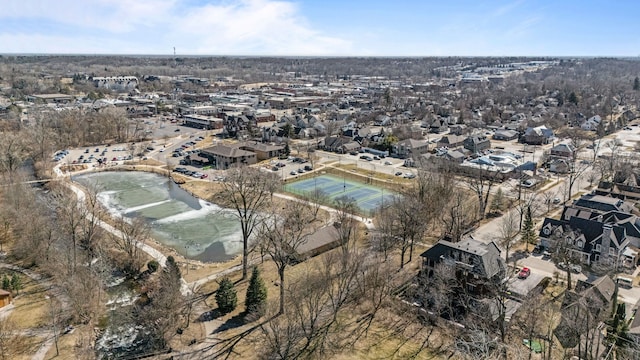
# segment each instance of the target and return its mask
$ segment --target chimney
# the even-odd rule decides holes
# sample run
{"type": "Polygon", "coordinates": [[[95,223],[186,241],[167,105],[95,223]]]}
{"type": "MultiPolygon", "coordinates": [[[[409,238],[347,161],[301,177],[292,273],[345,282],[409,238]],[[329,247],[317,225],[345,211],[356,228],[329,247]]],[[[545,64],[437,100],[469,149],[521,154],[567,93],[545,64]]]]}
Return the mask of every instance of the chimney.
{"type": "Polygon", "coordinates": [[[609,255],[609,250],[611,241],[612,225],[610,224],[604,224],[603,227],[602,237],[601,244],[601,252],[600,256],[601,258],[606,257],[609,255]]]}

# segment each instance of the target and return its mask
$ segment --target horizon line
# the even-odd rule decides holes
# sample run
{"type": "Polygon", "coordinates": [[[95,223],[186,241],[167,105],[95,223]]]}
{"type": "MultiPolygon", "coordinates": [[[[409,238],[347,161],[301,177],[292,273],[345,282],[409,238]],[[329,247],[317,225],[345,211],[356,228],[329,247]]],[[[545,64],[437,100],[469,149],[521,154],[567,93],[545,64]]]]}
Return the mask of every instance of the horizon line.
{"type": "Polygon", "coordinates": [[[0,52],[0,56],[30,56],[34,57],[43,56],[55,56],[74,57],[87,56],[104,57],[108,56],[119,57],[144,57],[177,58],[185,57],[194,58],[216,57],[245,58],[307,58],[311,59],[316,58],[407,58],[419,59],[417,58],[536,58],[559,59],[575,59],[586,58],[590,59],[605,58],[630,59],[640,58],[640,55],[635,56],[627,55],[261,55],[199,54],[146,54],[124,53],[43,53],[22,53],[0,52]]]}

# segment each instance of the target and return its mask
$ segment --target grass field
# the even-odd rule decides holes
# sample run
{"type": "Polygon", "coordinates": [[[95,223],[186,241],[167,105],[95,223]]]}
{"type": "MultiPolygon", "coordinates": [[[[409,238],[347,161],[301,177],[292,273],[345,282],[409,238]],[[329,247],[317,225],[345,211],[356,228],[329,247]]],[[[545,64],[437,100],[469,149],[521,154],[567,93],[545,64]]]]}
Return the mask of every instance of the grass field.
{"type": "Polygon", "coordinates": [[[389,191],[385,192],[384,189],[359,182],[338,177],[331,175],[322,175],[317,177],[294,182],[286,185],[285,190],[294,194],[303,195],[313,193],[317,190],[320,191],[332,201],[344,197],[353,200],[361,210],[368,212],[373,211],[385,202],[390,202],[396,194],[389,191]]]}

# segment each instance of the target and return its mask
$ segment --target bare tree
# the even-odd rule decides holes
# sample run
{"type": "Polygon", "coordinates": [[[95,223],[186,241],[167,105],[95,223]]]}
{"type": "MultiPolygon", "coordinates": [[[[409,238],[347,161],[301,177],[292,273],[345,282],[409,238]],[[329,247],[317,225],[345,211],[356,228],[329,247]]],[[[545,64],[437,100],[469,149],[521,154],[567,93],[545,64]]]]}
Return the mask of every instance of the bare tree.
{"type": "Polygon", "coordinates": [[[266,243],[266,251],[274,262],[277,268],[278,274],[280,281],[280,305],[278,315],[284,314],[285,310],[285,271],[287,266],[297,261],[298,254],[297,251],[299,247],[307,242],[309,235],[315,230],[309,225],[313,222],[314,218],[312,209],[304,203],[295,201],[290,204],[280,211],[276,212],[274,211],[272,216],[261,224],[258,235],[259,241],[266,243]]]}
{"type": "Polygon", "coordinates": [[[9,182],[13,182],[19,167],[27,157],[27,149],[25,145],[23,136],[21,134],[12,132],[10,133],[1,133],[2,142],[0,142],[0,167],[2,170],[3,174],[8,175],[9,182]]]}
{"type": "Polygon", "coordinates": [[[514,238],[518,235],[519,231],[517,225],[517,220],[516,215],[513,211],[509,211],[508,213],[503,216],[500,222],[499,237],[499,243],[505,251],[505,258],[508,263],[509,259],[509,254],[510,250],[513,245],[514,238]]]}
{"type": "Polygon", "coordinates": [[[468,178],[468,187],[475,193],[478,200],[478,220],[484,219],[485,216],[491,189],[498,179],[500,172],[498,171],[491,171],[485,168],[483,168],[480,173],[468,178]]]}
{"type": "Polygon", "coordinates": [[[443,223],[445,235],[449,236],[453,242],[461,241],[460,240],[462,236],[475,220],[476,204],[470,204],[470,197],[463,192],[458,192],[453,194],[452,199],[442,212],[441,219],[443,223]]]}
{"type": "Polygon", "coordinates": [[[125,273],[129,276],[136,276],[144,263],[143,252],[140,247],[149,235],[149,226],[147,222],[140,218],[127,219],[118,217],[115,221],[116,234],[111,234],[110,236],[116,248],[124,253],[125,257],[121,261],[120,265],[125,273]]]}
{"type": "Polygon", "coordinates": [[[82,229],[82,237],[80,240],[80,246],[87,252],[87,261],[90,266],[96,251],[97,244],[103,233],[103,229],[100,225],[101,218],[105,213],[104,209],[98,199],[98,189],[89,186],[85,192],[85,203],[79,206],[83,207],[84,211],[84,220],[81,225],[82,229]]]}
{"type": "Polygon", "coordinates": [[[225,180],[222,184],[221,196],[225,204],[233,209],[235,217],[239,220],[242,234],[243,247],[242,264],[242,279],[246,279],[247,275],[249,250],[249,239],[256,228],[262,221],[265,215],[261,212],[266,210],[271,201],[271,196],[276,189],[278,184],[278,180],[273,174],[263,173],[258,169],[247,167],[229,169],[225,180]]]}
{"type": "Polygon", "coordinates": [[[580,260],[576,255],[574,251],[574,243],[581,237],[580,233],[567,227],[560,226],[552,231],[549,239],[550,243],[551,257],[554,263],[560,268],[565,270],[567,281],[567,290],[572,290],[572,285],[571,275],[572,273],[572,265],[579,264],[580,260]]]}

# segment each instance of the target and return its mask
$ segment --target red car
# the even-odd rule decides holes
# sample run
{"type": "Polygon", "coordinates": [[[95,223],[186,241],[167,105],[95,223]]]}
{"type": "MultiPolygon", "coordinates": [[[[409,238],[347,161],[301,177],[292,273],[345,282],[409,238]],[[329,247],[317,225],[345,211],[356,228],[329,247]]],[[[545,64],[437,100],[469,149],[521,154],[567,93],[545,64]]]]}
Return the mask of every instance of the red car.
{"type": "Polygon", "coordinates": [[[208,174],[203,174],[199,177],[202,179],[204,179],[208,177],[208,174]]]}
{"type": "Polygon", "coordinates": [[[525,267],[523,268],[522,268],[518,275],[518,278],[521,279],[525,279],[529,277],[531,272],[529,268],[525,267]]]}

